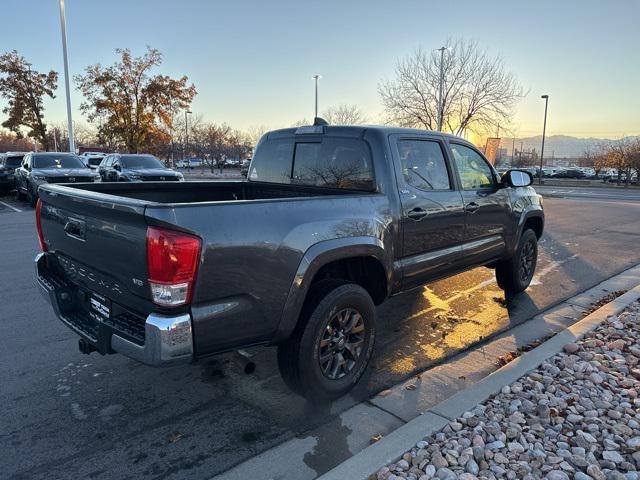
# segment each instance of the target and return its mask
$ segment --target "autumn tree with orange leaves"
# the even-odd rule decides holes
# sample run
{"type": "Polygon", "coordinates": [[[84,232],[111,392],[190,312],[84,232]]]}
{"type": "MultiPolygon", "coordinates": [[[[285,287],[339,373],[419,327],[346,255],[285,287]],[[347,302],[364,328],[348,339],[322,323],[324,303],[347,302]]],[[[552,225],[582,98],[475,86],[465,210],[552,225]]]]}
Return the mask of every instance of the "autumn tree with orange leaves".
{"type": "Polygon", "coordinates": [[[0,55],[0,95],[7,100],[7,105],[2,112],[9,115],[2,125],[16,134],[19,139],[23,138],[22,127],[29,128],[28,136],[39,141],[46,151],[49,147],[46,123],[44,121],[44,106],[43,101],[44,97],[55,98],[54,93],[57,87],[58,74],[53,70],[47,73],[41,73],[31,68],[31,64],[15,50],[0,55]]]}
{"type": "Polygon", "coordinates": [[[152,70],[162,64],[162,54],[156,49],[148,47],[146,53],[139,57],[133,57],[129,49],[117,49],[120,60],[107,68],[98,64],[87,67],[84,74],[75,76],[75,82],[86,100],[79,106],[90,122],[97,124],[99,138],[116,139],[122,149],[131,153],[146,152],[154,152],[169,143],[174,116],[177,112],[188,108],[196,94],[196,89],[193,84],[189,84],[186,75],[176,80],[161,74],[152,75],[152,70]]]}

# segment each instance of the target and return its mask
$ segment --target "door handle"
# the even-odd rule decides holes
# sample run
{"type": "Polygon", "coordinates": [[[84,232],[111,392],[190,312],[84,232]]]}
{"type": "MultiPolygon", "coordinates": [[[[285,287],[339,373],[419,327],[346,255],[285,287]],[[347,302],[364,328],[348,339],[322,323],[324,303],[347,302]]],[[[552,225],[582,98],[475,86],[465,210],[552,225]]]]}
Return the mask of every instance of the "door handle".
{"type": "Polygon", "coordinates": [[[428,215],[428,211],[418,207],[415,208],[407,212],[407,217],[408,217],[414,220],[420,220],[426,216],[428,215]]]}
{"type": "Polygon", "coordinates": [[[479,207],[481,206],[474,202],[470,202],[472,203],[467,204],[465,208],[466,211],[470,213],[474,213],[475,211],[479,209],[479,207]]]}

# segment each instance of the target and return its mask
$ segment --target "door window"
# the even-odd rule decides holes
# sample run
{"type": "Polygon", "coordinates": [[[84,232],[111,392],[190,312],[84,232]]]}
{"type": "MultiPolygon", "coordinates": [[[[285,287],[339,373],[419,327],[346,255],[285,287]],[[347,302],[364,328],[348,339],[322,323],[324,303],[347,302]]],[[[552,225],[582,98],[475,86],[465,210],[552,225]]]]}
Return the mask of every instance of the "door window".
{"type": "Polygon", "coordinates": [[[485,188],[492,188],[494,185],[494,178],[492,169],[488,163],[474,150],[468,147],[457,144],[451,144],[451,148],[456,165],[461,181],[462,189],[467,190],[473,190],[485,188]]]}
{"type": "Polygon", "coordinates": [[[440,143],[436,141],[422,140],[400,140],[398,143],[398,148],[404,179],[407,184],[421,190],[449,190],[451,186],[446,163],[440,143]]]}

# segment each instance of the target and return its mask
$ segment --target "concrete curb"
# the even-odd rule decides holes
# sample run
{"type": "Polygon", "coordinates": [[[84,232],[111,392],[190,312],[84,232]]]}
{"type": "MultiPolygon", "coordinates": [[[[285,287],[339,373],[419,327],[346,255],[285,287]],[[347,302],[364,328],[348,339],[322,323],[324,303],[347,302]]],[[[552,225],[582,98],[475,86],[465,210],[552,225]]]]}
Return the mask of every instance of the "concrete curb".
{"type": "Polygon", "coordinates": [[[425,437],[441,429],[449,422],[501,390],[503,386],[508,385],[537,367],[547,359],[562,351],[564,345],[582,338],[610,316],[618,314],[629,305],[640,298],[640,284],[624,294],[593,312],[587,316],[554,336],[534,349],[522,355],[468,388],[445,400],[399,428],[378,442],[363,450],[320,477],[319,480],[365,479],[383,466],[394,461],[425,437]]]}

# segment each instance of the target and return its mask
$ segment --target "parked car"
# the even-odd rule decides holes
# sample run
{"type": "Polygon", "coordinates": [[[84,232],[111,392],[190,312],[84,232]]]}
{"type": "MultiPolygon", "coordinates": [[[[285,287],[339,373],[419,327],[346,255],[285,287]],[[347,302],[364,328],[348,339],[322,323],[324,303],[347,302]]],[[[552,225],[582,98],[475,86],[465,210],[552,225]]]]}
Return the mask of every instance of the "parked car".
{"type": "Polygon", "coordinates": [[[184,159],[177,162],[176,165],[177,168],[187,168],[192,169],[202,167],[202,160],[200,159],[195,158],[191,159],[184,159]]]}
{"type": "Polygon", "coordinates": [[[577,168],[569,168],[567,169],[560,170],[553,176],[556,178],[579,179],[586,177],[585,173],[581,170],[577,168]]]}
{"type": "Polygon", "coordinates": [[[250,157],[249,159],[245,159],[241,162],[240,171],[240,172],[243,177],[247,177],[251,161],[250,157]]]}
{"type": "MultiPolygon", "coordinates": [[[[611,183],[618,183],[618,181],[622,184],[627,183],[627,173],[625,172],[621,172],[619,177],[617,171],[615,175],[608,178],[608,182],[611,183]]],[[[638,183],[638,175],[636,172],[632,172],[629,178],[629,183],[634,184],[638,183]]]]}
{"type": "Polygon", "coordinates": [[[85,152],[79,157],[81,157],[86,166],[97,172],[100,164],[104,158],[108,154],[100,152],[85,152]]]}
{"type": "Polygon", "coordinates": [[[526,290],[535,272],[538,240],[543,233],[544,217],[541,198],[531,186],[532,178],[527,172],[512,170],[499,177],[480,152],[466,140],[437,132],[386,127],[345,127],[316,125],[270,132],[263,137],[256,148],[247,180],[153,184],[43,185],[35,222],[42,251],[36,258],[37,281],[60,320],[80,336],[81,352],[121,353],[147,364],[162,365],[189,362],[213,354],[257,344],[278,344],[278,363],[285,382],[296,392],[315,402],[333,399],[347,393],[361,377],[371,357],[376,336],[376,307],[394,294],[482,265],[495,268],[498,285],[511,294],[526,290]]]}
{"type": "Polygon", "coordinates": [[[40,185],[51,183],[88,183],[100,181],[100,176],[87,167],[81,159],[73,153],[55,152],[30,152],[23,157],[22,165],[15,170],[16,196],[19,201],[26,198],[31,206],[35,207],[38,198],[40,185]]]}
{"type": "Polygon", "coordinates": [[[129,182],[152,181],[184,181],[183,175],[175,170],[165,167],[155,156],[147,154],[109,154],[99,165],[99,174],[103,182],[129,182]]]}
{"type": "Polygon", "coordinates": [[[15,188],[15,171],[21,164],[24,156],[27,152],[7,152],[0,155],[0,193],[6,193],[15,188]]]}

